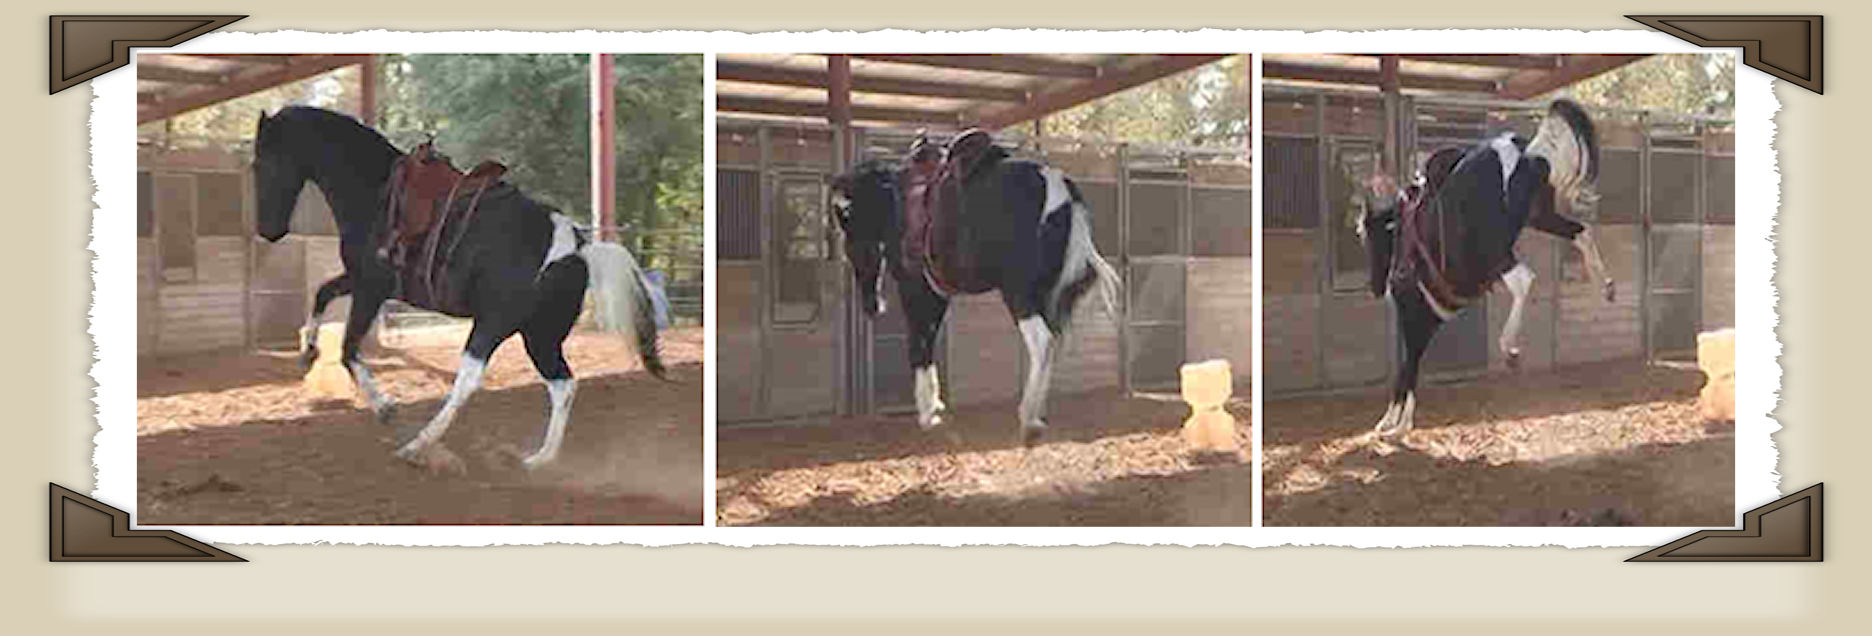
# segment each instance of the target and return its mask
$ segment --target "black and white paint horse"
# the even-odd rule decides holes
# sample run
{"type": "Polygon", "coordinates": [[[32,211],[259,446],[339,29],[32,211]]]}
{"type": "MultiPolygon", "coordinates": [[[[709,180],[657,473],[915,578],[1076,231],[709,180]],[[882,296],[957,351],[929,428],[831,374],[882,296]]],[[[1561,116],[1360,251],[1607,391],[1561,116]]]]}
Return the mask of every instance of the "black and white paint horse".
{"type": "MultiPolygon", "coordinates": [[[[532,469],[555,460],[569,421],[576,383],[561,348],[581,312],[588,286],[595,291],[598,323],[608,331],[623,334],[636,348],[648,372],[664,377],[651,301],[633,255],[618,244],[594,241],[570,220],[502,181],[481,195],[478,210],[453,238],[453,253],[440,273],[449,295],[412,304],[474,321],[454,384],[439,412],[395,454],[413,460],[442,437],[480,381],[492,352],[515,332],[523,336],[526,350],[549,390],[550,416],[542,445],[522,461],[532,469]]],[[[252,169],[257,205],[257,235],[272,243],[288,233],[299,193],[308,181],[323,190],[339,228],[345,273],[320,287],[307,329],[315,333],[324,308],[335,296],[353,296],[343,340],[342,361],[381,424],[391,424],[396,403],[378,389],[358,354],[359,345],[387,298],[409,299],[398,285],[398,272],[380,256],[378,248],[388,234],[384,192],[395,165],[405,156],[378,132],[345,115],[310,107],[289,107],[259,120],[252,169]]]]}
{"type": "Polygon", "coordinates": [[[1507,132],[1467,148],[1446,148],[1430,156],[1413,191],[1401,197],[1382,175],[1370,185],[1381,203],[1376,212],[1361,219],[1358,228],[1367,248],[1373,294],[1385,296],[1393,306],[1403,354],[1389,406],[1375,428],[1379,434],[1396,434],[1412,429],[1420,361],[1436,331],[1464,308],[1482,299],[1496,282],[1504,283],[1514,300],[1498,344],[1511,367],[1517,367],[1524,306],[1535,278],[1533,270],[1515,256],[1514,245],[1525,226],[1569,241],[1581,251],[1591,276],[1602,283],[1606,301],[1615,299],[1614,281],[1608,275],[1589,227],[1559,215],[1554,205],[1561,197],[1583,207],[1597,202],[1598,147],[1592,120],[1578,104],[1563,99],[1553,103],[1532,142],[1507,132]]]}
{"type": "Polygon", "coordinates": [[[918,247],[910,244],[916,238],[906,231],[906,199],[914,166],[873,159],[832,180],[834,204],[866,315],[873,318],[885,312],[881,274],[885,269],[896,282],[908,330],[908,356],[914,372],[918,425],[927,430],[941,425],[944,411],[934,360],[934,345],[943,326],[951,295],[998,292],[1020,331],[1030,362],[1018,412],[1023,442],[1034,443],[1045,431],[1044,417],[1051,376],[1076,310],[1097,284],[1102,290],[1108,315],[1115,316],[1121,278],[1097,252],[1093,241],[1091,212],[1074,183],[1059,170],[1033,161],[1008,158],[1000,148],[990,148],[949,194],[958,197],[936,238],[918,247]]]}

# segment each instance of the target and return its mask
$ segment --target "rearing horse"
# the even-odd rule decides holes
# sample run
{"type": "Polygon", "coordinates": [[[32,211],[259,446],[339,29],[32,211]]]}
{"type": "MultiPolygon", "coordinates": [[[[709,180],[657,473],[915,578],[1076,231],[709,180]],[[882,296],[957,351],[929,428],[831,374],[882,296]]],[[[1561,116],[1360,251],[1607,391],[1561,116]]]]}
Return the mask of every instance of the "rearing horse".
{"type": "Polygon", "coordinates": [[[412,460],[441,438],[471,394],[477,391],[490,356],[501,343],[517,332],[524,338],[526,350],[547,387],[551,412],[542,446],[523,460],[526,468],[536,468],[555,460],[568,426],[576,383],[561,348],[582,310],[588,286],[596,292],[598,322],[607,331],[624,334],[653,375],[664,377],[652,304],[634,257],[619,244],[595,241],[568,218],[531,199],[503,180],[478,195],[478,211],[455,210],[454,222],[437,227],[446,258],[435,265],[437,284],[416,289],[406,285],[409,271],[395,269],[378,251],[391,234],[385,207],[394,172],[406,156],[376,131],[345,115],[310,107],[288,107],[273,115],[260,114],[252,165],[257,206],[257,235],[273,243],[288,233],[298,194],[309,181],[324,192],[340,232],[340,252],[346,273],[322,285],[307,323],[315,329],[326,304],[337,295],[353,295],[343,341],[342,361],[381,424],[392,423],[396,401],[380,392],[357,350],[385,300],[395,297],[425,309],[474,319],[455,381],[441,409],[415,437],[398,448],[396,456],[412,460]]]}
{"type": "Polygon", "coordinates": [[[1399,434],[1413,427],[1416,387],[1422,356],[1440,326],[1483,297],[1496,282],[1504,282],[1514,299],[1499,344],[1510,367],[1518,367],[1523,309],[1535,278],[1533,270],[1516,258],[1513,247],[1525,226],[1568,240],[1581,251],[1591,275],[1602,283],[1607,302],[1615,299],[1615,288],[1588,227],[1558,214],[1555,207],[1558,196],[1586,206],[1598,201],[1595,186],[1599,167],[1598,146],[1593,124],[1585,110],[1573,101],[1559,100],[1552,104],[1532,143],[1506,132],[1468,148],[1443,148],[1429,157],[1422,172],[1422,182],[1401,197],[1386,177],[1375,177],[1371,185],[1375,197],[1390,202],[1359,221],[1359,234],[1366,246],[1373,294],[1387,298],[1394,308],[1403,355],[1387,411],[1374,428],[1379,434],[1399,434]]]}
{"type": "Polygon", "coordinates": [[[1020,330],[1030,361],[1019,410],[1022,441],[1031,445],[1042,435],[1050,377],[1076,309],[1096,283],[1103,289],[1108,314],[1115,317],[1120,278],[1094,248],[1090,212],[1076,186],[1060,170],[1031,161],[1011,159],[982,132],[972,131],[958,137],[946,151],[919,141],[908,166],[872,159],[831,180],[834,204],[866,315],[873,318],[885,312],[880,275],[886,269],[897,283],[908,331],[908,354],[915,376],[918,425],[926,430],[941,425],[944,408],[937,380],[933,349],[952,295],[997,292],[1020,330]]]}

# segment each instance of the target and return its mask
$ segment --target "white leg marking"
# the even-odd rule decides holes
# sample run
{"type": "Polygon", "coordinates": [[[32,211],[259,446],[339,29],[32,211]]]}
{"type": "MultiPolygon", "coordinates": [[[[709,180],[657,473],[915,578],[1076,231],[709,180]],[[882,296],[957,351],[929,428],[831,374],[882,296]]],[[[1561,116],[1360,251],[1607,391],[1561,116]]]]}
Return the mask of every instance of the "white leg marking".
{"type": "Polygon", "coordinates": [[[1381,435],[1385,435],[1390,434],[1391,430],[1395,425],[1395,421],[1398,415],[1401,404],[1394,401],[1389,403],[1385,413],[1374,427],[1374,430],[1381,435]]]}
{"type": "Polygon", "coordinates": [[[1066,184],[1063,172],[1056,168],[1049,167],[1041,170],[1045,181],[1047,193],[1041,216],[1042,222],[1052,214],[1061,209],[1071,200],[1070,191],[1066,184]]]}
{"type": "Polygon", "coordinates": [[[1535,274],[1524,262],[1518,264],[1502,277],[1512,296],[1511,309],[1498,344],[1503,354],[1507,356],[1511,365],[1515,364],[1521,353],[1518,345],[1523,322],[1524,307],[1535,279],[1535,274]]]}
{"type": "Polygon", "coordinates": [[[413,458],[428,446],[434,443],[445,433],[463,404],[478,388],[486,367],[486,361],[477,359],[468,354],[464,354],[455,382],[442,408],[432,420],[418,433],[416,437],[399,449],[396,454],[405,459],[413,458]]]}
{"type": "Polygon", "coordinates": [[[1490,146],[1496,153],[1501,164],[1504,191],[1506,191],[1508,183],[1518,163],[1521,153],[1520,149],[1513,143],[1512,133],[1505,133],[1490,141],[1490,146]]]}
{"type": "Polygon", "coordinates": [[[1609,275],[1592,233],[1592,229],[1588,227],[1577,234],[1573,242],[1576,248],[1580,250],[1584,259],[1590,275],[1603,286],[1606,299],[1611,302],[1615,297],[1614,281],[1609,275]]]}
{"type": "Polygon", "coordinates": [[[562,214],[555,213],[551,217],[554,225],[553,240],[544,259],[541,264],[540,271],[544,270],[549,265],[576,252],[577,244],[576,235],[571,219],[562,214]]]}
{"type": "Polygon", "coordinates": [[[551,409],[547,432],[540,448],[533,454],[522,461],[526,469],[535,469],[554,461],[561,446],[569,421],[571,409],[577,386],[575,377],[544,381],[548,390],[551,409]]]}
{"type": "Polygon", "coordinates": [[[353,361],[347,365],[359,389],[363,394],[373,412],[380,414],[387,408],[394,406],[394,402],[385,396],[376,385],[368,368],[360,361],[353,361]]]}
{"type": "Polygon", "coordinates": [[[1047,393],[1050,384],[1052,333],[1040,316],[1031,316],[1018,322],[1028,354],[1030,364],[1027,381],[1023,392],[1019,413],[1023,431],[1037,431],[1045,428],[1042,414],[1046,407],[1047,393]]]}
{"type": "Polygon", "coordinates": [[[1406,399],[1400,411],[1401,426],[1396,430],[1400,433],[1411,430],[1414,426],[1414,417],[1415,401],[1414,390],[1406,393],[1406,399]]]}
{"type": "Polygon", "coordinates": [[[918,412],[918,425],[927,431],[943,424],[941,413],[947,409],[940,396],[939,380],[936,367],[932,364],[915,370],[915,395],[918,412]]]}

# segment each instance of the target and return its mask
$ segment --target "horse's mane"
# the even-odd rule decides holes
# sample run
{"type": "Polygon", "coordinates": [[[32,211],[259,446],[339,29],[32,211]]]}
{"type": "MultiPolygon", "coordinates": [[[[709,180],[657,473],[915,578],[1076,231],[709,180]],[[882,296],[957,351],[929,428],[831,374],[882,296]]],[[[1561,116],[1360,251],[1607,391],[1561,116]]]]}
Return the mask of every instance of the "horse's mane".
{"type": "Polygon", "coordinates": [[[289,134],[287,129],[302,130],[314,130],[329,139],[332,135],[347,136],[352,139],[331,139],[340,143],[374,142],[401,154],[381,133],[349,115],[313,106],[294,105],[283,108],[260,126],[257,142],[282,141],[280,135],[289,134]]]}

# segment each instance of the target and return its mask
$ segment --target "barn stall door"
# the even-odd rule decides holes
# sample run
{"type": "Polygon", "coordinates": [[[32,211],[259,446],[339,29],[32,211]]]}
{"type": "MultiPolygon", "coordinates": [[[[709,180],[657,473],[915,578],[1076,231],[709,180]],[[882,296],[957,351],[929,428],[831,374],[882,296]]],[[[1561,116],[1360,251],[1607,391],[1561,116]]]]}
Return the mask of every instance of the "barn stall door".
{"type": "Polygon", "coordinates": [[[1128,301],[1126,312],[1126,385],[1133,390],[1165,390],[1180,386],[1179,369],[1186,359],[1186,324],[1188,277],[1190,186],[1187,174],[1178,169],[1134,168],[1128,169],[1125,254],[1128,301]]]}
{"type": "Polygon", "coordinates": [[[1702,213],[1704,158],[1701,149],[1653,148],[1650,153],[1649,214],[1647,221],[1646,325],[1649,351],[1656,357],[1676,357],[1693,354],[1701,325],[1702,301],[1701,294],[1703,238],[1702,213]]]}
{"type": "Polygon", "coordinates": [[[777,419],[837,412],[842,379],[839,373],[840,317],[844,307],[839,292],[842,263],[832,259],[832,240],[835,235],[826,207],[823,173],[792,171],[773,174],[768,202],[770,235],[771,291],[765,340],[766,419],[777,419]]]}
{"type": "Polygon", "coordinates": [[[716,174],[716,302],[713,320],[716,333],[716,345],[710,365],[717,378],[717,420],[726,423],[756,420],[764,413],[764,367],[763,317],[766,305],[766,266],[764,262],[761,204],[761,174],[758,168],[718,167],[716,174]]]}

